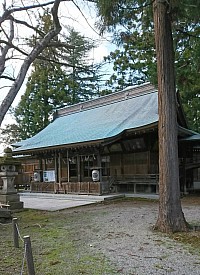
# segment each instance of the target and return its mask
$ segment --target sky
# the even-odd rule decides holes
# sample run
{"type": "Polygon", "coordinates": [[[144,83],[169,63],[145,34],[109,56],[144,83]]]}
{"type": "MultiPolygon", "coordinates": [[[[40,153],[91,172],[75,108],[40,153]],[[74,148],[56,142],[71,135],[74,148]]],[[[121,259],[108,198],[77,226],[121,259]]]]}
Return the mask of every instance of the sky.
{"type": "MultiPolygon", "coordinates": [[[[96,15],[94,7],[86,2],[83,1],[81,5],[79,0],[79,4],[80,10],[72,3],[67,1],[60,4],[59,15],[61,22],[62,26],[66,26],[68,25],[74,27],[76,31],[78,31],[86,37],[94,39],[98,41],[98,47],[91,52],[91,58],[93,58],[95,62],[100,62],[103,58],[103,57],[108,55],[110,51],[114,50],[115,46],[111,42],[111,36],[106,33],[103,37],[98,34],[98,30],[95,29],[96,15]]],[[[20,55],[18,60],[11,60],[7,69],[7,73],[16,77],[21,64],[20,57],[20,55]]],[[[0,87],[0,102],[1,102],[9,90],[10,82],[1,80],[0,87]]],[[[34,24],[34,19],[32,11],[28,14],[28,16],[26,12],[18,12],[17,15],[19,19],[31,22],[34,24]]],[[[25,81],[13,103],[12,107],[15,107],[18,103],[22,95],[25,91],[26,85],[26,81],[25,81]]],[[[26,31],[28,30],[21,26],[18,30],[18,37],[27,37],[32,33],[26,31]]],[[[22,6],[22,0],[6,0],[7,7],[13,4],[16,6],[22,6]]],[[[2,126],[14,122],[12,118],[8,113],[5,118],[2,126]]],[[[25,6],[26,4],[30,5],[30,0],[28,1],[24,0],[23,3],[25,6]]],[[[20,39],[19,39],[14,42],[19,46],[20,46],[20,39]]],[[[5,146],[0,146],[0,154],[2,154],[3,149],[5,146]]],[[[0,2],[0,17],[2,13],[2,7],[0,2]]],[[[28,76],[32,70],[29,69],[28,76]]],[[[46,0],[40,0],[44,2],[46,0]]],[[[31,0],[33,1],[38,2],[35,0],[31,0]]],[[[23,44],[21,46],[23,49],[23,44]]],[[[108,72],[110,69],[108,67],[108,72]]]]}

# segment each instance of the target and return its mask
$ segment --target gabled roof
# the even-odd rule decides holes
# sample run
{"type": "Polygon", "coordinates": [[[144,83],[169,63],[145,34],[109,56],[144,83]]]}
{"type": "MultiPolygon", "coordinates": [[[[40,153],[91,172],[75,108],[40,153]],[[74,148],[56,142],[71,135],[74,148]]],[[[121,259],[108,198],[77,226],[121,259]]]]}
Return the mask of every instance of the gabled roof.
{"type": "Polygon", "coordinates": [[[150,125],[158,121],[158,99],[157,92],[151,84],[147,83],[142,85],[123,90],[123,91],[78,104],[58,110],[55,120],[40,132],[31,138],[17,144],[16,145],[21,147],[15,149],[14,152],[28,152],[36,149],[49,148],[57,146],[70,145],[95,141],[96,142],[108,139],[114,137],[127,130],[134,129],[150,125]]]}

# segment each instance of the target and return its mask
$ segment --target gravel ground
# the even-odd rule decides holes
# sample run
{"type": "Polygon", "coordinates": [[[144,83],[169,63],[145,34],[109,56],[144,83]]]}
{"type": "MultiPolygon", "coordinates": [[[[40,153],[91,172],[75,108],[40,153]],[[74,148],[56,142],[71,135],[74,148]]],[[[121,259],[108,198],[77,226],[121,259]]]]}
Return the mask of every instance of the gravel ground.
{"type": "MultiPolygon", "coordinates": [[[[170,239],[167,235],[152,230],[152,226],[155,224],[158,213],[158,202],[121,201],[123,202],[113,203],[82,208],[85,210],[74,209],[73,211],[80,214],[80,211],[91,211],[92,219],[84,224],[80,224],[79,238],[86,244],[93,253],[103,253],[113,264],[117,269],[119,274],[129,274],[145,275],[149,274],[196,275],[200,274],[200,255],[189,252],[189,247],[170,239]]],[[[193,222],[200,223],[200,197],[199,201],[191,205],[186,201],[183,205],[183,210],[187,221],[191,223],[193,222]]]]}

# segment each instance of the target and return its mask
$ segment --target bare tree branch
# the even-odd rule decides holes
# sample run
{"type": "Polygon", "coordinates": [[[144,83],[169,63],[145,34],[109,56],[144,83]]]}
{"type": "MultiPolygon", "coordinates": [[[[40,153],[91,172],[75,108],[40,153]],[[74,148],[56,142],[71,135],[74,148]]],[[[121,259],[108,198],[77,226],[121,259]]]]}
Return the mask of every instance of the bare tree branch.
{"type": "Polygon", "coordinates": [[[1,47],[0,65],[0,76],[1,76],[5,69],[5,66],[6,56],[8,52],[11,47],[11,43],[14,37],[14,27],[13,20],[10,20],[10,36],[8,37],[9,43],[4,47],[5,48],[1,47]]]}
{"type": "Polygon", "coordinates": [[[15,78],[9,76],[3,75],[2,76],[1,74],[0,79],[7,79],[8,80],[15,81],[15,78]]]}
{"type": "MultiPolygon", "coordinates": [[[[21,49],[10,42],[4,40],[0,40],[1,45],[2,44],[6,44],[6,45],[8,49],[12,48],[19,52],[20,53],[26,56],[27,56],[30,54],[26,52],[21,49]]],[[[63,43],[58,41],[56,42],[49,42],[48,47],[47,45],[48,49],[50,47],[55,47],[53,48],[57,47],[69,49],[73,49],[76,47],[72,45],[66,45],[66,43],[63,43]]],[[[2,58],[0,55],[0,64],[1,62],[1,58],[2,58]]],[[[1,74],[1,69],[0,71],[0,76],[1,74]]]]}
{"type": "MultiPolygon", "coordinates": [[[[12,48],[16,50],[22,54],[28,56],[28,53],[27,53],[19,48],[19,47],[16,46],[11,42],[3,40],[0,40],[1,45],[2,44],[6,44],[7,48],[10,49],[12,48]]],[[[0,56],[0,62],[1,60],[2,58],[3,60],[3,56],[0,56]]],[[[1,76],[1,72],[0,74],[1,76]]]]}
{"type": "Polygon", "coordinates": [[[63,0],[56,0],[44,4],[32,5],[33,6],[12,9],[8,11],[4,11],[3,15],[0,19],[0,23],[2,23],[9,15],[15,11],[27,10],[30,9],[47,5],[53,4],[52,10],[51,10],[53,18],[54,26],[54,28],[47,33],[44,37],[39,40],[28,56],[25,59],[20,69],[17,77],[7,95],[2,102],[0,108],[0,126],[8,110],[15,98],[18,92],[21,87],[26,76],[27,72],[29,68],[32,63],[43,50],[47,47],[51,40],[59,34],[61,30],[61,27],[58,16],[58,10],[60,3],[63,0]]]}
{"type": "MultiPolygon", "coordinates": [[[[15,12],[24,11],[41,7],[45,7],[46,6],[56,4],[54,3],[58,1],[52,0],[54,1],[50,1],[45,3],[34,5],[26,6],[17,8],[13,8],[8,10],[9,9],[5,9],[4,13],[3,14],[0,18],[0,26],[1,24],[1,23],[8,19],[11,14],[15,12]]],[[[61,0],[58,2],[71,1],[69,0],[61,0]]]]}
{"type": "Polygon", "coordinates": [[[34,30],[34,31],[42,36],[43,36],[46,34],[39,29],[31,25],[24,21],[17,19],[13,18],[13,20],[15,23],[23,25],[29,28],[34,30]]]}

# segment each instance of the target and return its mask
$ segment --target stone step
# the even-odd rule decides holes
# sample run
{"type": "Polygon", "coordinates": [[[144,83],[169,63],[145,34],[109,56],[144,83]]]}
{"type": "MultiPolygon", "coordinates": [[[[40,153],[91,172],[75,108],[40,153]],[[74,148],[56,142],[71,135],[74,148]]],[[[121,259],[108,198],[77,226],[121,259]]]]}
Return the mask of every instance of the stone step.
{"type": "Polygon", "coordinates": [[[20,197],[26,196],[24,197],[41,198],[50,199],[67,200],[79,200],[97,201],[102,201],[116,199],[125,197],[124,196],[124,194],[116,194],[100,196],[89,195],[67,194],[60,194],[42,193],[35,193],[21,192],[19,193],[20,197]]]}

